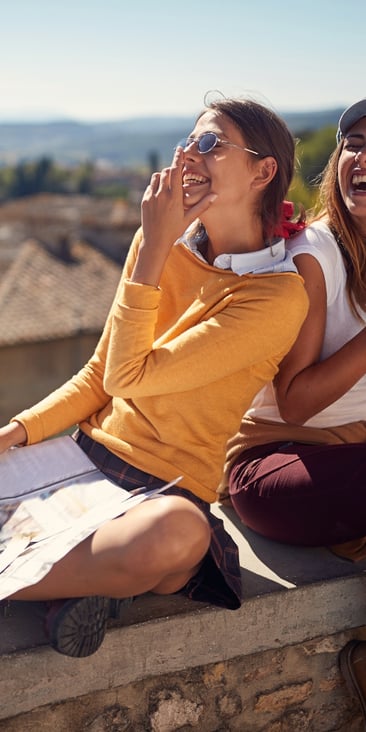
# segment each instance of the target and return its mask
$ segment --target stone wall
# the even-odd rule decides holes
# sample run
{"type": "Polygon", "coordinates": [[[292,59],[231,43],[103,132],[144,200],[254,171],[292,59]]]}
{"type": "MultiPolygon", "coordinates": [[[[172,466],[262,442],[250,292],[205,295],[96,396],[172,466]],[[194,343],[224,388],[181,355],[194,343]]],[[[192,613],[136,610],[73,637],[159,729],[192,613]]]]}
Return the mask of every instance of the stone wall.
{"type": "MultiPolygon", "coordinates": [[[[149,678],[124,686],[92,693],[67,701],[42,707],[31,712],[0,721],[0,732],[179,732],[187,732],[196,729],[202,732],[301,732],[307,730],[314,732],[361,732],[364,728],[359,710],[350,697],[338,670],[337,659],[339,650],[351,637],[350,633],[341,633],[298,644],[170,674],[149,678]]],[[[366,627],[356,632],[357,637],[366,637],[366,627]]],[[[82,674],[82,660],[78,668],[82,674]]]]}

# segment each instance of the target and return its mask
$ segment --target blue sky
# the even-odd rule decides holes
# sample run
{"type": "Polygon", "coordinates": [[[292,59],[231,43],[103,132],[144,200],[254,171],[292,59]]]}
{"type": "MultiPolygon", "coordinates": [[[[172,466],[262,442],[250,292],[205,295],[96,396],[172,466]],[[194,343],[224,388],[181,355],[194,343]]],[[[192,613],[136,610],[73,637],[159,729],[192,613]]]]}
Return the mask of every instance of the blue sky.
{"type": "Polygon", "coordinates": [[[65,116],[82,120],[123,119],[137,116],[184,115],[196,114],[202,108],[204,93],[209,89],[219,89],[227,96],[249,95],[279,111],[311,110],[344,106],[366,96],[366,2],[358,0],[347,7],[342,0],[305,0],[298,2],[267,0],[185,0],[59,0],[10,0],[1,9],[0,71],[0,120],[65,116]]]}

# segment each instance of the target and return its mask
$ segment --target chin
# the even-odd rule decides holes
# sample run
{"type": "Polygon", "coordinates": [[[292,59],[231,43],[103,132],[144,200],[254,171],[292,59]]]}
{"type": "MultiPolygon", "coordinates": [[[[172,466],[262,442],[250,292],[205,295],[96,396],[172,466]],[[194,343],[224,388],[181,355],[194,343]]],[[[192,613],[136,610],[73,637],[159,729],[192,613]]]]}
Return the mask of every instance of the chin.
{"type": "Polygon", "coordinates": [[[185,193],[184,194],[184,206],[188,208],[189,208],[197,204],[202,200],[203,196],[198,193],[199,192],[193,193],[187,192],[185,193]]]}

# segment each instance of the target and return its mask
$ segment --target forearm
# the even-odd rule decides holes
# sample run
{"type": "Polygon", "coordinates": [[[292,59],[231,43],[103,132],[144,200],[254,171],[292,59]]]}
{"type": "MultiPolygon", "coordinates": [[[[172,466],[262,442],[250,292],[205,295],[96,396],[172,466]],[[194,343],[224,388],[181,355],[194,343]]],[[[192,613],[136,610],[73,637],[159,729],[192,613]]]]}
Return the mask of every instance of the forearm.
{"type": "Polygon", "coordinates": [[[285,421],[296,424],[303,424],[312,417],[339,399],[351,389],[366,373],[366,329],[364,329],[330,357],[304,369],[296,375],[285,389],[281,385],[281,371],[274,384],[279,408],[282,417],[285,421]]]}
{"type": "Polygon", "coordinates": [[[91,378],[89,382],[88,367],[84,367],[82,371],[58,389],[57,389],[35,405],[14,416],[25,425],[28,435],[28,443],[33,444],[53,436],[87,419],[93,414],[101,409],[109,401],[110,397],[106,395],[103,389],[98,388],[99,380],[96,385],[91,378]]]}
{"type": "Polygon", "coordinates": [[[15,446],[22,445],[27,442],[27,434],[25,429],[23,425],[16,421],[14,421],[9,424],[4,426],[5,427],[0,428],[0,453],[4,452],[8,449],[15,446]]]}
{"type": "Polygon", "coordinates": [[[154,253],[153,255],[151,249],[147,246],[145,240],[143,239],[140,246],[132,273],[130,277],[130,281],[139,284],[143,284],[155,287],[159,286],[160,281],[166,259],[166,256],[158,256],[154,253]]]}

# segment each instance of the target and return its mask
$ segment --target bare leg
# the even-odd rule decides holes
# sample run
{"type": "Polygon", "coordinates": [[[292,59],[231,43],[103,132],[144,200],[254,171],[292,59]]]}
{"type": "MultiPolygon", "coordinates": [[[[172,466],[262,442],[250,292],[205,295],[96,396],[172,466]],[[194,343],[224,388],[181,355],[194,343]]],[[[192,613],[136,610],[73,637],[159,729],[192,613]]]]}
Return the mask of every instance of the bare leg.
{"type": "Polygon", "coordinates": [[[133,596],[149,591],[166,594],[179,590],[196,572],[210,544],[210,527],[204,514],[191,501],[179,496],[161,496],[144,502],[124,515],[106,523],[54,565],[48,574],[39,582],[15,593],[11,598],[22,600],[48,600],[58,598],[82,597],[88,595],[102,595],[118,598],[133,596]]]}

